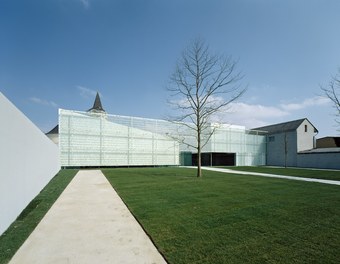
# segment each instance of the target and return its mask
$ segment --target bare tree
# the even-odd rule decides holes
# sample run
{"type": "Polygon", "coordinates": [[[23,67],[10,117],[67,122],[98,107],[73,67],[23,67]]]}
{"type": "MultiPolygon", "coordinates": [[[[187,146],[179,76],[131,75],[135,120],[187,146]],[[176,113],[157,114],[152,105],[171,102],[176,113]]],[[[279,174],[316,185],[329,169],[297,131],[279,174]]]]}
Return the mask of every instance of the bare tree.
{"type": "Polygon", "coordinates": [[[225,110],[228,105],[237,99],[245,92],[246,88],[242,88],[238,83],[242,78],[241,74],[236,69],[237,62],[233,61],[231,57],[220,56],[211,54],[207,45],[201,40],[195,40],[183,53],[181,58],[178,62],[176,68],[170,79],[171,81],[168,89],[172,97],[169,101],[172,106],[177,110],[178,114],[171,120],[180,123],[189,131],[194,134],[195,140],[190,142],[187,137],[178,137],[177,139],[183,144],[185,144],[197,150],[197,177],[202,177],[201,166],[201,153],[202,149],[208,142],[212,135],[215,131],[216,127],[211,125],[211,117],[217,112],[221,110],[225,110]]]}
{"type": "MultiPolygon", "coordinates": [[[[321,87],[321,88],[326,96],[333,102],[333,105],[336,110],[336,117],[339,117],[340,115],[340,68],[338,71],[338,74],[332,77],[331,81],[329,83],[328,87],[321,87]]],[[[340,125],[340,120],[336,119],[335,121],[340,125]]]]}

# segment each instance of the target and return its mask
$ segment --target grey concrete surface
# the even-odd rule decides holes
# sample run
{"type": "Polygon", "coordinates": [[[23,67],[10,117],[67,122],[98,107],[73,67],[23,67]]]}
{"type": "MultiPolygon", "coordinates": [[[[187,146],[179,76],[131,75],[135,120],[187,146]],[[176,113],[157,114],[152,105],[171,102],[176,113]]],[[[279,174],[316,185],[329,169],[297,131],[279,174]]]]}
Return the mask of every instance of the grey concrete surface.
{"type": "Polygon", "coordinates": [[[118,263],[122,264],[135,263],[166,263],[166,262],[117,194],[100,170],[81,170],[67,187],[39,224],[15,255],[10,262],[11,264],[20,263],[44,264],[79,263],[83,264],[92,263],[118,263]]]}
{"type": "MultiPolygon", "coordinates": [[[[294,180],[301,181],[314,182],[328,184],[336,185],[340,185],[340,181],[330,180],[319,179],[313,178],[308,178],[289,176],[279,175],[273,174],[269,174],[253,172],[240,171],[228,169],[221,168],[207,167],[202,167],[202,169],[220,172],[236,174],[251,175],[266,177],[276,178],[294,180]]],[[[193,168],[197,168],[195,167],[190,167],[193,168]]]]}

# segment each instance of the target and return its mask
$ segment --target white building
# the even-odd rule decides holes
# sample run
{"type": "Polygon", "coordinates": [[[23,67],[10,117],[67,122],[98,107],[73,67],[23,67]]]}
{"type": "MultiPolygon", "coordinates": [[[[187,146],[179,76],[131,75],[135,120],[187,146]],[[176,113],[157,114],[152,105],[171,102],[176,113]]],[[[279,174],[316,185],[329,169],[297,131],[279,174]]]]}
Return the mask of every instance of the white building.
{"type": "Polygon", "coordinates": [[[161,132],[167,125],[165,121],[130,117],[125,117],[100,113],[74,111],[59,109],[59,144],[62,167],[115,166],[148,166],[179,165],[179,143],[161,132]]]}
{"type": "Polygon", "coordinates": [[[268,126],[257,128],[255,129],[266,131],[268,132],[267,147],[267,161],[266,165],[271,166],[284,166],[293,167],[316,168],[340,169],[340,147],[332,144],[330,148],[325,145],[319,144],[319,147],[316,146],[316,141],[315,136],[317,135],[318,131],[308,119],[301,119],[292,121],[268,126]]]}
{"type": "MultiPolygon", "coordinates": [[[[195,144],[195,135],[183,125],[161,120],[113,115],[108,114],[103,110],[98,93],[94,105],[88,112],[59,109],[59,124],[58,129],[61,163],[63,167],[144,166],[183,165],[192,165],[196,161],[194,148],[188,147],[177,138],[184,138],[195,144]]],[[[216,128],[215,132],[203,149],[202,165],[265,165],[266,136],[255,131],[248,131],[243,126],[220,125],[212,124],[211,129],[216,128]]]]}
{"type": "MultiPolygon", "coordinates": [[[[49,135],[55,142],[59,141],[61,163],[63,167],[140,166],[189,165],[196,165],[197,157],[196,149],[182,143],[189,142],[191,146],[196,144],[195,135],[183,125],[162,120],[113,115],[108,114],[103,110],[98,93],[93,106],[86,112],[59,109],[59,125],[52,130],[49,135]]],[[[214,133],[202,150],[202,166],[256,166],[260,165],[279,166],[328,168],[340,168],[340,148],[329,150],[315,150],[315,137],[318,131],[307,118],[248,130],[241,126],[222,124],[212,124],[207,130],[208,134],[214,129],[214,133]]]]}

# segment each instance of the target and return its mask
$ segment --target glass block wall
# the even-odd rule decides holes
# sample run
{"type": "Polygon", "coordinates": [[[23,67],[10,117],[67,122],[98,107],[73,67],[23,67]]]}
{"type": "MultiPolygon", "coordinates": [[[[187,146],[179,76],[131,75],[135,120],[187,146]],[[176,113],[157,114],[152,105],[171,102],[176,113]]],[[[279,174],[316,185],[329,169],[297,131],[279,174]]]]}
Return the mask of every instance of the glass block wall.
{"type": "MultiPolygon", "coordinates": [[[[76,166],[106,166],[171,165],[180,165],[180,152],[190,152],[195,153],[195,149],[182,143],[184,141],[194,145],[196,136],[186,126],[169,122],[164,120],[160,120],[95,113],[65,110],[59,109],[59,141],[61,162],[63,167],[76,166]]],[[[220,152],[236,154],[236,165],[240,166],[255,165],[265,165],[266,149],[266,136],[256,131],[250,131],[238,126],[220,125],[213,125],[210,129],[216,130],[204,148],[202,152],[220,152]]]]}
{"type": "Polygon", "coordinates": [[[236,153],[236,166],[251,166],[266,165],[266,135],[262,134],[258,131],[248,130],[239,128],[225,127],[221,127],[216,130],[207,146],[211,152],[219,152],[236,153]]]}
{"type": "MultiPolygon", "coordinates": [[[[211,130],[215,130],[207,144],[203,147],[202,152],[206,152],[225,153],[236,153],[236,166],[257,166],[266,164],[266,136],[263,132],[252,130],[246,130],[245,127],[222,124],[216,124],[211,126],[211,130]]],[[[181,151],[190,151],[194,153],[197,152],[195,149],[184,145],[180,145],[181,151]]],[[[194,139],[190,139],[190,143],[192,143],[194,139]]]]}
{"type": "Polygon", "coordinates": [[[110,115],[66,110],[59,109],[59,143],[60,149],[61,165],[65,167],[74,166],[127,166],[150,165],[179,165],[179,143],[164,133],[169,122],[148,119],[110,115]]]}

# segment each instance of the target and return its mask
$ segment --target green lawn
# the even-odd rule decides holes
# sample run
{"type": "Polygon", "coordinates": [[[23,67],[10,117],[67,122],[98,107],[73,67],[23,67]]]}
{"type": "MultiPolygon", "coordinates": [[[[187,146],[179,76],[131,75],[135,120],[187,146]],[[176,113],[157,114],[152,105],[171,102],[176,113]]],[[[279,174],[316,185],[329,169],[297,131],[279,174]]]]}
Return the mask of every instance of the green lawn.
{"type": "Polygon", "coordinates": [[[177,168],[131,168],[129,169],[107,169],[102,171],[151,237],[161,252],[170,263],[309,263],[339,263],[340,255],[340,187],[332,185],[277,179],[204,171],[203,179],[197,179],[193,169],[177,168]]]}
{"type": "Polygon", "coordinates": [[[0,264],[7,263],[19,248],[24,242],[44,216],[52,205],[76,174],[77,170],[61,170],[31,202],[18,217],[16,221],[0,236],[0,264]]]}
{"type": "Polygon", "coordinates": [[[332,180],[336,180],[340,181],[340,170],[322,170],[304,169],[296,168],[268,167],[262,166],[258,167],[254,166],[237,166],[235,167],[224,167],[224,168],[241,171],[254,172],[273,174],[284,175],[300,177],[312,178],[325,179],[332,180]]]}

